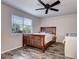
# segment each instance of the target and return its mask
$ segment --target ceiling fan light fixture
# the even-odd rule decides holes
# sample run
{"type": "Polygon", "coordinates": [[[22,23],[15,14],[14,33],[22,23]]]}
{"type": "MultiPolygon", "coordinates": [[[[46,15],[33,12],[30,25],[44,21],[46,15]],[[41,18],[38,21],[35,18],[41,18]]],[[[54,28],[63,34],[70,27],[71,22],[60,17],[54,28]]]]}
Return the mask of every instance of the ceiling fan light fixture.
{"type": "Polygon", "coordinates": [[[41,3],[44,7],[45,8],[40,8],[35,10],[42,10],[46,9],[45,14],[48,14],[48,10],[50,10],[48,9],[58,12],[59,10],[51,7],[55,7],[53,6],[60,4],[60,1],[58,0],[52,4],[50,6],[47,2],[47,4],[44,3],[40,0],[38,0],[40,4],[41,3]]]}

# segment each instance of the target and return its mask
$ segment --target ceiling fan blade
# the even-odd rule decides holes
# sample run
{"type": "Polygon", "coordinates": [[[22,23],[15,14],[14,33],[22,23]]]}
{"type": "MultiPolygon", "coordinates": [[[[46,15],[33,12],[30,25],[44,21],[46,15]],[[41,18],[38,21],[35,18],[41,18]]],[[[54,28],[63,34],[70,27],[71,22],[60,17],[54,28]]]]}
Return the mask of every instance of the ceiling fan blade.
{"type": "Polygon", "coordinates": [[[38,8],[40,9],[35,9],[38,10],[44,10],[46,8],[38,8]]]}
{"type": "Polygon", "coordinates": [[[38,0],[45,8],[46,6],[41,0],[38,0]]]}
{"type": "Polygon", "coordinates": [[[51,5],[49,6],[52,7],[60,3],[60,1],[59,0],[57,1],[51,5]]]}
{"type": "Polygon", "coordinates": [[[45,14],[49,13],[48,12],[48,9],[46,9],[45,14]]]}
{"type": "Polygon", "coordinates": [[[59,11],[58,9],[50,8],[50,10],[59,11]]]}

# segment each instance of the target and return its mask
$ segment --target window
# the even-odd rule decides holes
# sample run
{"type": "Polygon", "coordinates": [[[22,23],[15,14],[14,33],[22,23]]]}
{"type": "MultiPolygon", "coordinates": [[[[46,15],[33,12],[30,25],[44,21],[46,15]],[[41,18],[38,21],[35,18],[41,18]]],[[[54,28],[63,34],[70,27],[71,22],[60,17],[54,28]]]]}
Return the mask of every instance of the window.
{"type": "Polygon", "coordinates": [[[15,33],[31,33],[32,31],[32,20],[22,17],[14,15],[12,15],[12,32],[15,33]]]}

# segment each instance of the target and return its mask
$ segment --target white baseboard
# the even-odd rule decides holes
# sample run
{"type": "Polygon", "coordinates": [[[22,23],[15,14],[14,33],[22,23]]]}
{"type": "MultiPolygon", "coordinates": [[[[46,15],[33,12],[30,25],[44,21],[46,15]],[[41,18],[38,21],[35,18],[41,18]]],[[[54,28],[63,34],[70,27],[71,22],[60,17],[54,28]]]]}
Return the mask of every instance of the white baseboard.
{"type": "Polygon", "coordinates": [[[1,54],[5,53],[12,50],[22,47],[23,46],[18,46],[20,47],[17,47],[10,49],[3,51],[1,51],[1,54]]]}

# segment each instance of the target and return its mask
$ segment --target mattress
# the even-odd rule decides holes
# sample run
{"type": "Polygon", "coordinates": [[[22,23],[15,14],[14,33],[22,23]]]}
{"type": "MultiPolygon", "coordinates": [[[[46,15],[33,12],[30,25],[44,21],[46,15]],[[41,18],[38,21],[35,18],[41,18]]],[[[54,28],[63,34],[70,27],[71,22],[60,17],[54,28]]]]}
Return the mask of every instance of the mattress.
{"type": "Polygon", "coordinates": [[[54,39],[51,39],[56,36],[54,34],[46,33],[34,33],[32,34],[39,35],[45,35],[45,42],[44,43],[46,44],[54,39]]]}

